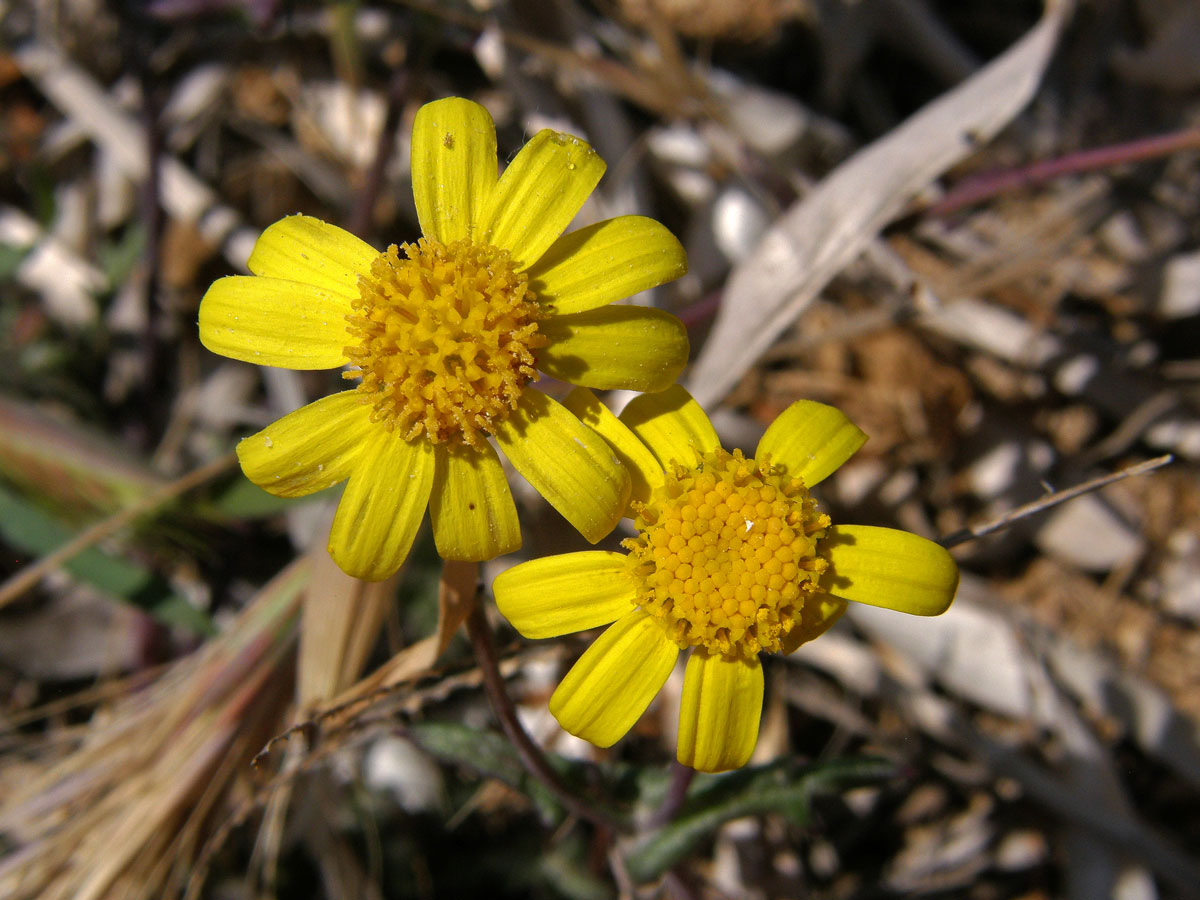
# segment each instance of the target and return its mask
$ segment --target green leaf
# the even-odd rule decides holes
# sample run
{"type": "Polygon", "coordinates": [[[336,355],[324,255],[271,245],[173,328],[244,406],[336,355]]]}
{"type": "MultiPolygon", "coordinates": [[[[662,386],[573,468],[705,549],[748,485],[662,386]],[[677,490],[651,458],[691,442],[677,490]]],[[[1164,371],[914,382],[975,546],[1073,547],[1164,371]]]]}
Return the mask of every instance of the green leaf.
{"type": "MultiPolygon", "coordinates": [[[[151,571],[128,560],[92,547],[78,554],[64,564],[63,568],[80,581],[88,583],[114,597],[142,608],[155,618],[167,624],[185,627],[203,634],[213,634],[216,630],[210,618],[172,590],[164,580],[151,571]]],[[[72,532],[40,508],[0,484],[0,534],[7,543],[18,550],[36,556],[44,555],[63,545],[73,537],[72,532]]]]}
{"type": "MultiPolygon", "coordinates": [[[[276,497],[246,479],[239,471],[234,477],[216,487],[208,500],[200,504],[196,511],[203,516],[237,520],[263,518],[281,513],[297,502],[293,499],[276,497]]],[[[323,496],[324,492],[320,492],[313,497],[323,496]]]]}
{"type": "MultiPolygon", "coordinates": [[[[443,761],[463,765],[481,774],[495,778],[528,796],[542,820],[552,827],[562,822],[567,814],[554,793],[542,782],[526,771],[515,748],[503,735],[488,731],[479,731],[464,725],[448,722],[425,722],[411,725],[407,735],[427,752],[443,761]]],[[[547,753],[547,760],[565,786],[578,796],[582,793],[579,788],[591,767],[547,753]]],[[[621,816],[615,811],[584,799],[613,821],[621,821],[621,816]]]]}
{"type": "Polygon", "coordinates": [[[532,866],[535,882],[550,888],[556,894],[574,900],[610,900],[614,895],[612,888],[605,882],[595,877],[581,863],[587,856],[587,848],[582,846],[570,846],[564,841],[560,841],[555,847],[537,856],[532,866]]]}
{"type": "Polygon", "coordinates": [[[21,264],[29,254],[31,247],[20,247],[8,244],[0,244],[0,281],[6,281],[12,278],[21,264]]]}
{"type": "Polygon", "coordinates": [[[101,268],[110,284],[119,284],[128,279],[145,254],[146,232],[145,227],[138,223],[127,228],[117,241],[101,243],[97,249],[97,259],[101,268]]]}
{"type": "Polygon", "coordinates": [[[890,763],[876,759],[852,759],[802,766],[790,760],[784,760],[764,766],[744,769],[722,776],[698,776],[693,787],[693,793],[679,816],[665,826],[638,841],[625,857],[630,876],[642,882],[657,878],[694,849],[698,843],[713,833],[726,822],[746,816],[777,812],[800,826],[809,820],[811,799],[815,794],[837,790],[886,777],[893,770],[890,763]]]}
{"type": "Polygon", "coordinates": [[[558,824],[565,816],[565,812],[549,789],[526,772],[515,749],[504,736],[490,731],[479,731],[460,724],[448,722],[426,722],[409,726],[409,737],[429,753],[443,761],[465,766],[479,773],[499,780],[529,797],[543,820],[552,825],[558,824]]]}

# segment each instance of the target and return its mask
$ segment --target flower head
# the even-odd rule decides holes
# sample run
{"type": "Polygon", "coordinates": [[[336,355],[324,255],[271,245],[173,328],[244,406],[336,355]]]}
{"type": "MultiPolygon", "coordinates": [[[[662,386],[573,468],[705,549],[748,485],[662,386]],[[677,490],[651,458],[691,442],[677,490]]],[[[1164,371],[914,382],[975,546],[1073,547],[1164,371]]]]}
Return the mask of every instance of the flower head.
{"type": "Polygon", "coordinates": [[[836,408],[809,401],[795,402],[767,428],[754,458],[722,449],[707,415],[681,387],[638,397],[616,418],[587,390],[574,390],[566,404],[607,439],[633,475],[632,514],[638,534],[624,542],[627,553],[588,551],[529,561],[500,574],[493,585],[499,611],[526,637],[545,638],[610,625],[567,674],[550,700],[550,710],[566,730],[601,747],[610,746],[630,729],[666,681],[681,651],[689,651],[678,732],[678,761],[703,771],[721,771],[745,765],[756,744],[764,684],[759,655],[764,652],[790,652],[828,630],[852,600],[924,616],[941,614],[952,603],[959,570],[945,548],[908,532],[872,526],[834,526],[808,492],[860,449],[867,437],[836,408]]]}
{"type": "Polygon", "coordinates": [[[212,351],[247,362],[298,369],[348,368],[343,376],[360,381],[356,388],[317,400],[239,443],[238,454],[247,477],[277,496],[300,496],[349,480],[331,528],[330,553],[346,572],[368,579],[382,579],[402,565],[428,504],[438,551],[446,559],[485,560],[520,547],[518,516],[492,440],[520,473],[591,542],[611,532],[627,502],[630,477],[606,443],[557,402],[530,386],[540,371],[576,385],[654,391],[670,386],[686,361],[689,343],[678,319],[656,309],[608,304],[683,275],[687,264],[681,245],[661,224],[643,217],[626,215],[562,234],[605,171],[604,163],[583,140],[547,129],[534,136],[498,178],[494,122],[481,106],[456,97],[423,105],[414,121],[411,156],[414,198],[424,237],[380,252],[346,232],[308,216],[290,216],[265,229],[248,261],[252,276],[230,276],[213,283],[199,307],[201,340],[212,351]]]}

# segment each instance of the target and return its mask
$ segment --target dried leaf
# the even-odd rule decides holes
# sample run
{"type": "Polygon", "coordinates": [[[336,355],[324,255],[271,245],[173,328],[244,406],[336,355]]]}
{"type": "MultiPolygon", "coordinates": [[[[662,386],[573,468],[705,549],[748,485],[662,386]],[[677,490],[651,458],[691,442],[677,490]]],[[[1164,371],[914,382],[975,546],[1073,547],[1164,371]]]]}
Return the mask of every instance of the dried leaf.
{"type": "Polygon", "coordinates": [[[427,673],[449,644],[454,635],[465,620],[476,600],[478,569],[477,564],[446,561],[444,565],[442,578],[439,585],[439,607],[438,626],[435,634],[405,648],[369,675],[362,679],[324,706],[324,710],[332,710],[365,698],[378,691],[419,677],[427,673]]]}
{"type": "Polygon", "coordinates": [[[323,541],[316,541],[309,555],[312,567],[311,583],[306,591],[298,661],[297,701],[302,712],[340,693],[356,679],[377,640],[390,604],[395,597],[396,577],[380,582],[366,582],[344,573],[330,557],[323,541]]]}
{"type": "Polygon", "coordinates": [[[758,250],[732,272],[719,316],[687,384],[700,404],[710,404],[724,396],[773,341],[800,315],[830,280],[865,249],[886,223],[893,219],[920,190],[1003,128],[1031,99],[1073,5],[1069,2],[1051,2],[1042,21],[1012,48],[961,85],[922,109],[900,126],[841,165],[767,232],[758,250]]]}

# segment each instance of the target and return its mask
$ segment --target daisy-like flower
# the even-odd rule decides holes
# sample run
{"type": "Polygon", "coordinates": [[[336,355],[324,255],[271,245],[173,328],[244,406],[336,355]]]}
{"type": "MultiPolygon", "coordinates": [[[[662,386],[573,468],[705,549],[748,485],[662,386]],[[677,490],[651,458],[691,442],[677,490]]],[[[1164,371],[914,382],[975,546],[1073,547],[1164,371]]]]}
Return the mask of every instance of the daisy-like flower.
{"type": "Polygon", "coordinates": [[[479,562],[513,550],[521,545],[516,509],[491,439],[520,473],[592,543],[611,532],[627,503],[630,478],[606,443],[555,400],[529,386],[539,371],[576,385],[656,391],[671,385],[687,360],[688,340],[679,319],[656,309],[608,304],[678,277],[686,271],[685,251],[664,226],[645,217],[623,216],[562,234],[605,171],[604,161],[581,139],[547,129],[535,135],[498,178],[495,126],[484,107],[452,97],[422,106],[413,125],[411,164],[415,203],[423,235],[417,242],[378,251],[345,231],[310,217],[290,216],[265,229],[247,263],[253,275],[221,278],[209,288],[199,308],[200,339],[213,352],[252,363],[296,369],[348,368],[343,376],[360,380],[357,388],[320,399],[242,441],[236,449],[244,472],[254,483],[280,497],[302,496],[348,480],[331,528],[329,550],[342,569],[363,579],[382,580],[403,564],[428,504],[438,551],[443,558],[479,562]]]}
{"type": "Polygon", "coordinates": [[[503,572],[493,583],[498,608],[521,634],[533,638],[547,638],[610,625],[573,666],[550,699],[550,710],[565,730],[604,748],[626,735],[668,678],[681,651],[689,651],[678,729],[677,760],[701,771],[716,772],[744,766],[756,745],[764,688],[761,652],[790,652],[829,629],[852,600],[918,615],[938,615],[949,607],[958,584],[958,567],[944,547],[918,536],[891,528],[833,525],[808,492],[860,449],[867,437],[836,408],[807,400],[793,403],[767,429],[753,459],[723,449],[706,414],[681,387],[633,399],[618,419],[587,390],[574,390],[565,403],[608,440],[633,475],[632,513],[638,534],[622,543],[629,553],[586,551],[529,561],[503,572]]]}

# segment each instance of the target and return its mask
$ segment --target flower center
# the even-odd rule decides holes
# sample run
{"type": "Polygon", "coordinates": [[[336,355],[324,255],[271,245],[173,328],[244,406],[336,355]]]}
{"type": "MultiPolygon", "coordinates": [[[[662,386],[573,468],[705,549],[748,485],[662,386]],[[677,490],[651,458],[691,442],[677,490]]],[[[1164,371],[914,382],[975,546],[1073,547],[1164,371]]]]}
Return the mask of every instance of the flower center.
{"type": "Polygon", "coordinates": [[[507,251],[461,239],[447,245],[424,237],[416,244],[403,244],[404,260],[394,244],[373,261],[369,275],[362,275],[346,330],[357,342],[344,350],[355,369],[343,377],[363,379],[357,389],[371,397],[374,405],[371,418],[412,439],[423,433],[433,442],[455,441],[479,448],[502,420],[516,407],[523,387],[537,376],[532,351],[548,343],[537,331],[541,312],[523,274],[515,272],[507,251]]]}
{"type": "Polygon", "coordinates": [[[831,521],[821,513],[801,480],[782,475],[765,460],[760,462],[720,449],[703,455],[692,470],[676,465],[637,513],[638,536],[623,542],[629,552],[628,563],[640,586],[636,604],[661,622],[670,638],[682,648],[699,646],[728,657],[752,657],[763,651],[779,652],[791,630],[798,627],[806,596],[818,590],[816,578],[828,565],[815,551],[831,521]]]}

